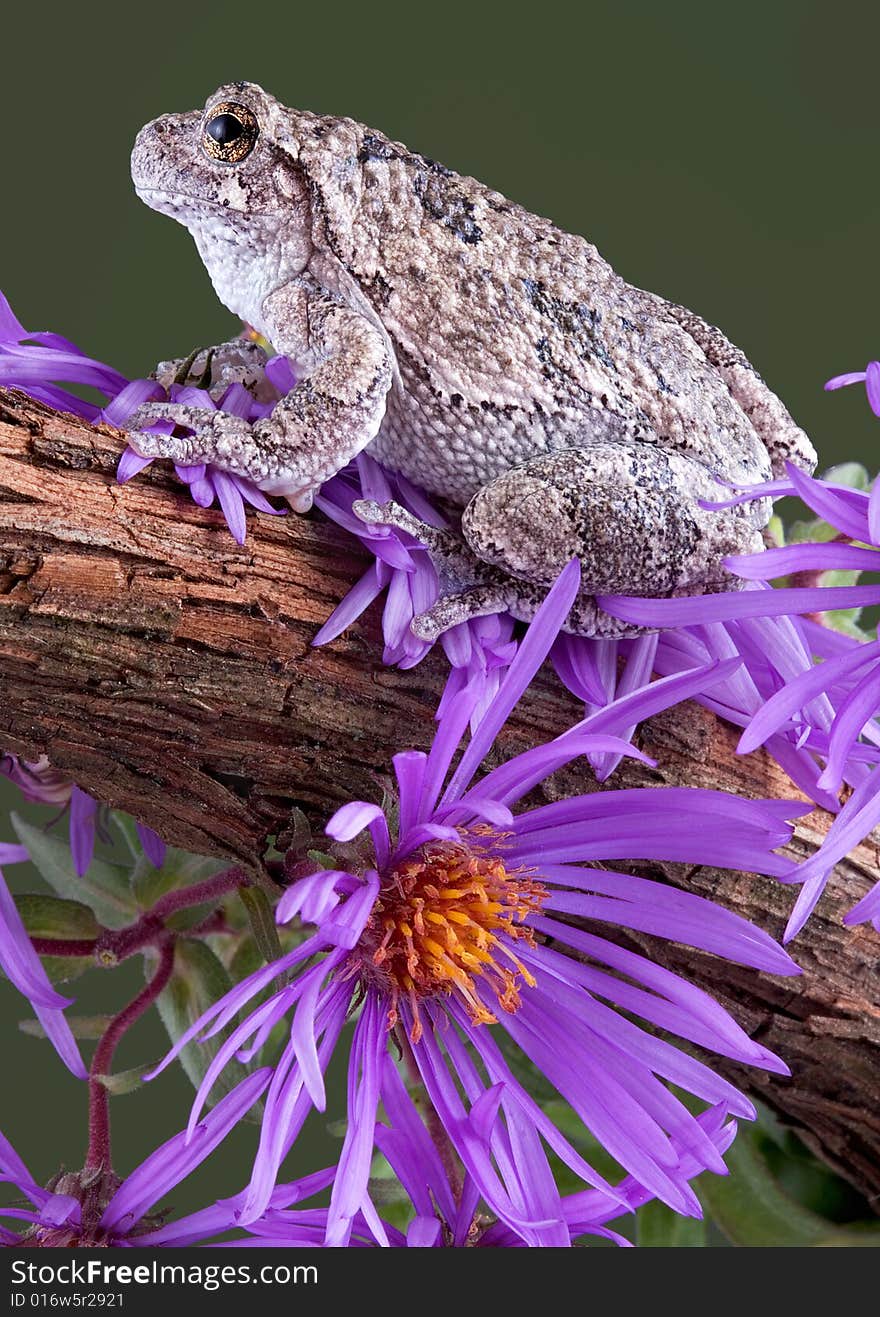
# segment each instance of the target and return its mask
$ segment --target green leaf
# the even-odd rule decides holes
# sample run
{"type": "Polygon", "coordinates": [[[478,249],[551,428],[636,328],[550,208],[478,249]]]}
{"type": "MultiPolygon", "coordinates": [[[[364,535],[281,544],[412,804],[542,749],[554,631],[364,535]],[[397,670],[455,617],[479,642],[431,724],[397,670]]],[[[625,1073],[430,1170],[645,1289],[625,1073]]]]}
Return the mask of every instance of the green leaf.
{"type": "Polygon", "coordinates": [[[774,546],[784,546],[786,542],[786,533],[783,521],[778,514],[774,514],[771,518],[765,530],[765,532],[774,546]]]}
{"type": "Polygon", "coordinates": [[[136,1067],[109,1074],[102,1074],[95,1077],[110,1094],[118,1096],[132,1092],[142,1086],[144,1075],[155,1066],[155,1062],[150,1062],[136,1067]]]}
{"type": "Polygon", "coordinates": [[[705,1220],[680,1215],[658,1200],[653,1200],[639,1209],[636,1215],[636,1244],[640,1247],[705,1247],[707,1243],[705,1220]]]}
{"type": "Polygon", "coordinates": [[[132,872],[131,887],[140,909],[148,910],[167,892],[184,888],[208,879],[229,865],[218,858],[198,856],[174,847],[168,847],[162,868],[157,870],[145,856],[141,854],[132,872]]]}
{"type": "Polygon", "coordinates": [[[61,897],[82,902],[90,907],[100,924],[112,929],[120,929],[135,921],[140,913],[130,889],[127,871],[120,866],[95,858],[84,876],[76,875],[68,843],[28,823],[13,811],[9,816],[20,842],[27,847],[31,860],[47,884],[61,897]]]}
{"type": "Polygon", "coordinates": [[[33,937],[74,940],[85,940],[97,938],[101,930],[92,910],[82,902],[60,898],[41,893],[17,894],[15,902],[27,932],[33,937]]]}
{"type": "Polygon", "coordinates": [[[841,610],[830,610],[824,614],[824,624],[829,627],[863,643],[870,641],[874,638],[872,634],[860,626],[858,622],[863,610],[859,608],[841,610]]]}
{"type": "MultiPolygon", "coordinates": [[[[169,983],[158,998],[157,1005],[160,1016],[172,1043],[176,1043],[183,1034],[203,1013],[232,987],[232,982],[226,970],[214,952],[202,941],[182,938],[176,943],[174,967],[169,983]]],[[[223,1040],[220,1035],[203,1042],[193,1041],[185,1046],[178,1059],[195,1088],[199,1086],[211,1061],[216,1054],[223,1040]]],[[[239,1062],[231,1061],[218,1078],[209,1097],[210,1106],[230,1091],[247,1071],[239,1062]]]]}
{"type": "MultiPolygon", "coordinates": [[[[99,1014],[87,1016],[66,1015],[65,1018],[75,1038],[93,1040],[102,1037],[113,1017],[99,1014]]],[[[44,1040],[47,1036],[41,1023],[34,1019],[26,1019],[19,1022],[19,1030],[26,1035],[44,1040]]]]}
{"type": "Polygon", "coordinates": [[[827,542],[836,538],[839,533],[837,529],[824,520],[818,518],[810,521],[796,521],[787,530],[786,539],[788,544],[812,542],[827,542]]]}
{"type": "Polygon", "coordinates": [[[846,462],[831,467],[825,471],[821,477],[823,481],[842,485],[864,492],[869,490],[871,485],[871,478],[866,468],[858,462],[846,462]]]}
{"type": "Polygon", "coordinates": [[[278,959],[283,955],[272,906],[265,891],[260,887],[243,885],[238,889],[241,900],[247,912],[254,938],[266,964],[278,959]]]}
{"type": "Polygon", "coordinates": [[[708,1174],[701,1177],[696,1187],[704,1207],[720,1230],[734,1245],[757,1247],[799,1247],[816,1245],[837,1232],[831,1223],[804,1207],[782,1189],[756,1145],[751,1131],[741,1131],[725,1157],[730,1173],[727,1177],[708,1174]]]}
{"type": "Polygon", "coordinates": [[[88,971],[96,968],[96,962],[93,956],[40,956],[41,962],[51,983],[57,985],[68,983],[78,978],[88,971]]]}
{"type": "Polygon", "coordinates": [[[138,860],[142,855],[142,849],[137,832],[135,820],[129,815],[115,810],[110,812],[110,820],[120,833],[133,860],[138,860]]]}
{"type": "Polygon", "coordinates": [[[266,963],[253,935],[246,932],[235,939],[223,938],[224,942],[232,941],[234,945],[231,956],[227,950],[225,957],[221,954],[233,983],[239,983],[250,974],[261,968],[266,963]]]}
{"type": "Polygon", "coordinates": [[[307,853],[307,857],[321,869],[332,870],[339,867],[339,860],[328,853],[315,849],[310,849],[307,853]]]}
{"type": "Polygon", "coordinates": [[[880,1247],[880,1225],[873,1223],[857,1224],[845,1227],[839,1227],[829,1232],[825,1237],[818,1240],[813,1247],[880,1247]]]}

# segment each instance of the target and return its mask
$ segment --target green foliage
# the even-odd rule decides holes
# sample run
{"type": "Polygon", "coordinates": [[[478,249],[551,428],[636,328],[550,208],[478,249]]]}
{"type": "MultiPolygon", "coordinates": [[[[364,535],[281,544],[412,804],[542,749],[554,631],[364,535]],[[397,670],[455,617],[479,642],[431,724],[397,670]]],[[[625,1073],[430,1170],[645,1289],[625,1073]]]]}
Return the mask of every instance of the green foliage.
{"type": "MultiPolygon", "coordinates": [[[[215,954],[203,941],[182,938],[176,943],[174,967],[170,981],[158,998],[158,1010],[171,1042],[176,1043],[191,1025],[213,1004],[233,986],[229,973],[215,954]]],[[[198,1088],[223,1039],[218,1036],[204,1042],[193,1041],[187,1044],[180,1054],[180,1063],[194,1086],[198,1088]]],[[[233,1088],[248,1071],[234,1059],[224,1069],[213,1088],[209,1100],[211,1106],[233,1088]]]]}
{"type": "Polygon", "coordinates": [[[87,904],[100,924],[111,929],[120,929],[135,921],[141,912],[131,889],[127,867],[94,857],[86,875],[80,877],[75,870],[67,841],[27,822],[13,811],[10,816],[13,827],[22,845],[27,847],[31,860],[48,886],[62,898],[87,904]]]}
{"type": "Polygon", "coordinates": [[[730,1173],[727,1177],[703,1175],[698,1182],[698,1191],[705,1210],[730,1243],[741,1246],[761,1247],[848,1246],[871,1244],[880,1247],[880,1225],[868,1222],[846,1226],[837,1226],[801,1203],[781,1185],[760,1148],[760,1133],[743,1127],[725,1157],[730,1173]]]}
{"type": "Polygon", "coordinates": [[[79,901],[60,898],[41,893],[33,894],[22,894],[16,897],[16,906],[28,933],[34,937],[68,940],[87,940],[96,938],[101,929],[91,908],[79,901]]]}
{"type": "MultiPolygon", "coordinates": [[[[111,1021],[112,1016],[102,1014],[96,1015],[81,1016],[66,1014],[65,1018],[75,1039],[94,1040],[100,1038],[111,1021]]],[[[41,1023],[34,1019],[27,1019],[19,1022],[19,1028],[21,1032],[35,1038],[46,1039],[47,1035],[41,1023]]]]}
{"type": "Polygon", "coordinates": [[[147,1063],[142,1065],[110,1074],[101,1074],[96,1077],[112,1096],[120,1096],[137,1090],[142,1086],[144,1077],[153,1067],[153,1063],[147,1063]]]}
{"type": "Polygon", "coordinates": [[[679,1215],[663,1203],[655,1200],[644,1205],[636,1214],[636,1244],[640,1247],[703,1247],[708,1244],[706,1220],[679,1215]]]}
{"type": "Polygon", "coordinates": [[[266,893],[260,886],[243,886],[238,889],[238,894],[247,913],[254,940],[265,962],[270,963],[282,956],[282,949],[274,917],[273,908],[266,893]]]}

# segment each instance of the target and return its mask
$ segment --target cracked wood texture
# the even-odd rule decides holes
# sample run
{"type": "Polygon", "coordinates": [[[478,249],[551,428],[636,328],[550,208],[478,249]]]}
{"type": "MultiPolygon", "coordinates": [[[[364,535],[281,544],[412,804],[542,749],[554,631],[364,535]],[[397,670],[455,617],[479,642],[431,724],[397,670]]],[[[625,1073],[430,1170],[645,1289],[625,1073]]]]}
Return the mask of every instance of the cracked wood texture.
{"type": "MultiPolygon", "coordinates": [[[[150,468],[125,487],[117,486],[113,472],[125,438],[110,427],[91,428],[11,392],[0,395],[0,747],[32,759],[42,753],[94,796],[147,822],[168,841],[198,852],[225,854],[256,867],[267,836],[283,828],[294,804],[319,824],[337,804],[353,797],[379,799],[395,749],[428,746],[446,662],[438,654],[405,674],[381,667],[377,607],[332,645],[315,650],[312,636],[368,562],[349,537],[319,517],[249,515],[247,544],[238,548],[217,511],[199,509],[162,467],[150,468]]],[[[880,936],[869,926],[844,929],[840,916],[878,878],[878,845],[871,838],[839,866],[815,915],[792,947],[804,976],[785,980],[748,971],[691,950],[628,934],[620,938],[708,988],[756,1037],[788,1060],[793,1079],[759,1075],[720,1060],[717,1066],[790,1121],[814,1149],[880,1207],[880,936]]],[[[612,777],[612,786],[689,784],[778,797],[798,794],[764,755],[735,756],[736,733],[696,706],[687,704],[641,727],[637,741],[659,767],[624,764],[612,777]]],[[[793,899],[792,889],[760,876],[645,864],[630,867],[717,900],[780,936],[793,899]]],[[[547,672],[539,678],[498,740],[497,754],[504,758],[565,729],[579,714],[573,700],[547,672]]],[[[814,849],[830,820],[817,809],[797,827],[793,853],[800,858],[814,849]]],[[[557,775],[543,790],[547,797],[596,788],[582,764],[557,775]]]]}

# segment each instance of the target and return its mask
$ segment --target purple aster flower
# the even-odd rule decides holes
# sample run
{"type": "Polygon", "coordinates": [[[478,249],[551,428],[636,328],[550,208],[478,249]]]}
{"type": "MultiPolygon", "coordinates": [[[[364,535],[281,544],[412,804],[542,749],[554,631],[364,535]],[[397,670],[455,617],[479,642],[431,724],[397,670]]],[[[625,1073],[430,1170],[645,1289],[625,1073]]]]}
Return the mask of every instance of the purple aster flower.
{"type": "Polygon", "coordinates": [[[874,415],[880,417],[880,362],[874,361],[868,363],[864,371],[843,373],[828,380],[824,385],[825,391],[834,391],[842,387],[858,383],[864,383],[868,403],[874,415]]]}
{"type": "MultiPolygon", "coordinates": [[[[14,782],[27,802],[59,806],[69,811],[69,834],[71,854],[77,874],[81,877],[86,874],[93,858],[96,839],[109,840],[105,818],[109,811],[49,764],[45,756],[31,763],[12,755],[0,756],[0,773],[14,782]]],[[[155,868],[161,868],[164,862],[166,847],[161,838],[147,825],[136,822],[136,830],[145,854],[155,868]]]]}
{"type": "MultiPolygon", "coordinates": [[[[207,389],[172,384],[168,392],[157,382],[138,380],[129,385],[103,411],[99,418],[122,429],[136,409],[147,401],[166,401],[228,413],[246,420],[255,420],[270,414],[276,402],[258,402],[242,384],[230,384],[216,402],[207,389]]],[[[210,507],[216,498],[235,541],[243,545],[246,535],[245,504],[271,515],[285,515],[287,509],[275,508],[252,481],[204,463],[189,466],[175,463],[174,468],[179,479],[187,485],[191,497],[200,507],[210,507]]],[[[286,357],[277,356],[266,362],[265,375],[280,397],[294,386],[295,380],[290,362],[286,357]]],[[[123,484],[156,459],[142,457],[130,447],[122,454],[117,471],[117,480],[123,484]]],[[[159,421],[144,433],[170,435],[175,428],[172,422],[159,421]]]]}
{"type": "MultiPolygon", "coordinates": [[[[9,980],[29,1001],[47,1036],[68,1069],[78,1078],[87,1078],[86,1071],[69,1026],[62,1012],[72,1002],[53,988],[38,955],[35,951],[0,868],[0,966],[9,980]]],[[[0,843],[0,865],[27,861],[29,857],[25,847],[0,843]]]]}
{"type": "Polygon", "coordinates": [[[288,955],[243,980],[182,1037],[163,1066],[193,1037],[216,1035],[283,973],[285,983],[257,1005],[222,1043],[199,1088],[192,1120],[228,1060],[250,1058],[280,1020],[290,1015],[290,1036],[266,1094],[260,1145],[242,1221],[246,1225],[265,1212],[282,1162],[312,1107],[325,1107],[323,1072],[353,1006],[360,1004],[349,1065],[348,1128],[326,1222],[326,1242],[345,1245],[365,1204],[379,1102],[392,1038],[427,1091],[449,1149],[494,1215],[530,1245],[565,1244],[571,1237],[547,1158],[548,1148],[591,1188],[616,1195],[520,1084],[489,1025],[499,1024],[642,1190],[683,1213],[699,1211],[690,1183],[692,1164],[722,1172],[723,1162],[704,1128],[666,1086],[666,1080],[733,1115],[753,1118],[751,1102],[707,1066],[636,1023],[633,1018],[743,1063],[786,1074],[785,1064],[746,1035],[707,993],[602,936],[602,925],[616,925],[676,940],[768,972],[786,975],[800,971],[768,934],[696,895],[615,870],[612,862],[625,857],[675,860],[788,876],[794,866],[774,852],[791,837],[786,819],[804,811],[798,802],[748,801],[712,791],[661,788],[588,794],[515,814],[511,808],[556,769],[586,753],[640,754],[618,736],[635,722],[732,675],[740,660],[666,678],[609,705],[554,741],[526,752],[474,780],[496,736],[547,653],[576,594],[580,571],[572,562],[549,594],[453,770],[452,765],[481,692],[468,685],[446,703],[430,753],[397,754],[398,822],[376,805],[356,801],[337,810],[326,830],[349,857],[343,867],[302,878],[283,895],[276,911],[280,923],[297,917],[316,931],[288,955]]]}
{"type": "MultiPolygon", "coordinates": [[[[834,540],[803,542],[726,560],[729,568],[747,580],[747,589],[738,595],[656,600],[617,597],[602,602],[618,615],[647,624],[680,626],[705,613],[709,622],[737,628],[763,626],[766,635],[786,622],[800,632],[809,661],[777,672],[746,720],[738,750],[745,754],[763,745],[779,758],[778,747],[787,743],[790,775],[816,802],[838,814],[820,848],[786,880],[801,885],[784,937],[787,942],[800,931],[819,899],[835,865],[880,823],[880,777],[876,776],[880,741],[880,644],[862,642],[818,625],[812,615],[840,608],[859,607],[880,602],[880,586],[820,584],[825,573],[876,571],[880,566],[880,481],[868,492],[813,478],[789,465],[787,482],[774,482],[777,493],[796,495],[838,535],[834,540]],[[812,584],[771,588],[769,581],[788,575],[812,584]],[[819,769],[812,782],[796,775],[810,759],[819,769]],[[836,797],[844,783],[854,790],[841,808],[836,797]]],[[[880,928],[880,887],[879,883],[844,917],[847,924],[869,919],[880,928]]],[[[729,500],[727,505],[755,495],[753,490],[729,500]]]]}
{"type": "Polygon", "coordinates": [[[90,386],[112,399],[126,384],[125,377],[104,364],[88,357],[74,344],[60,335],[44,332],[32,333],[27,331],[14,315],[6,298],[0,291],[0,385],[18,389],[54,408],[72,413],[90,421],[98,419],[100,408],[62,387],[59,381],[78,386],[90,386]]]}
{"type": "Polygon", "coordinates": [[[237,1207],[235,1198],[214,1206],[209,1230],[193,1224],[202,1216],[199,1212],[164,1226],[161,1217],[150,1217],[150,1209],[193,1172],[213,1152],[266,1088],[271,1073],[265,1068],[246,1077],[188,1133],[179,1133],[162,1145],[123,1180],[99,1167],[57,1176],[46,1189],[38,1184],[8,1141],[0,1133],[0,1178],[13,1186],[31,1205],[0,1207],[0,1218],[23,1223],[18,1232],[0,1225],[0,1244],[15,1247],[90,1247],[170,1246],[182,1242],[193,1244],[237,1225],[237,1207]]]}
{"type": "MultiPolygon", "coordinates": [[[[77,346],[61,336],[49,333],[28,333],[14,315],[5,296],[0,291],[0,385],[17,388],[52,407],[72,413],[92,423],[106,422],[121,428],[138,406],[147,401],[171,401],[223,411],[252,421],[270,414],[276,401],[296,383],[287,357],[276,357],[267,362],[264,375],[277,394],[275,401],[258,401],[240,384],[230,385],[217,403],[207,390],[173,385],[168,393],[156,380],[128,380],[110,367],[86,356],[77,346]],[[85,401],[58,382],[95,388],[108,398],[104,407],[85,401]]],[[[273,507],[252,482],[205,464],[190,467],[175,465],[175,470],[199,506],[210,507],[216,499],[236,542],[243,543],[246,535],[245,503],[271,515],[283,515],[286,510],[273,507]]],[[[141,458],[130,448],[120,457],[118,480],[124,483],[154,460],[141,458]]],[[[170,434],[174,427],[169,421],[150,427],[149,433],[170,434]]]]}

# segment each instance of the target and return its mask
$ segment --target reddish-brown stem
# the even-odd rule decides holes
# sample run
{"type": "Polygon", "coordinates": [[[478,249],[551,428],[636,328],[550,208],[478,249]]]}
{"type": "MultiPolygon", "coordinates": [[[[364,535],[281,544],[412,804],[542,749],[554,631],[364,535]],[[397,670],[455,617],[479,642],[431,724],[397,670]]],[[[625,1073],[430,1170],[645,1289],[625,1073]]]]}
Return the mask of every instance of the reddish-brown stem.
{"type": "Polygon", "coordinates": [[[80,940],[31,937],[31,943],[38,955],[64,957],[89,956],[94,954],[97,944],[97,939],[80,940]]]}
{"type": "Polygon", "coordinates": [[[109,1073],[115,1051],[124,1034],[156,1000],[168,983],[173,969],[175,937],[168,933],[159,945],[159,963],[153,976],[137,996],[113,1018],[101,1038],[92,1059],[89,1076],[89,1142],[85,1168],[112,1169],[110,1142],[109,1093],[100,1077],[109,1073]]]}
{"type": "Polygon", "coordinates": [[[186,936],[190,938],[196,938],[208,936],[214,934],[231,934],[236,931],[228,923],[224,911],[220,910],[214,910],[195,926],[187,929],[186,936]]]}
{"type": "Polygon", "coordinates": [[[236,866],[222,872],[203,882],[169,892],[154,905],[150,913],[155,918],[165,919],[179,910],[210,902],[240,886],[247,886],[251,880],[246,871],[236,866]]]}
{"type": "Polygon", "coordinates": [[[215,901],[234,889],[248,884],[250,879],[247,873],[239,867],[233,867],[202,882],[169,892],[135,923],[118,931],[106,930],[91,948],[100,961],[106,965],[115,964],[147,946],[156,944],[165,934],[165,920],[179,911],[215,901]]]}

